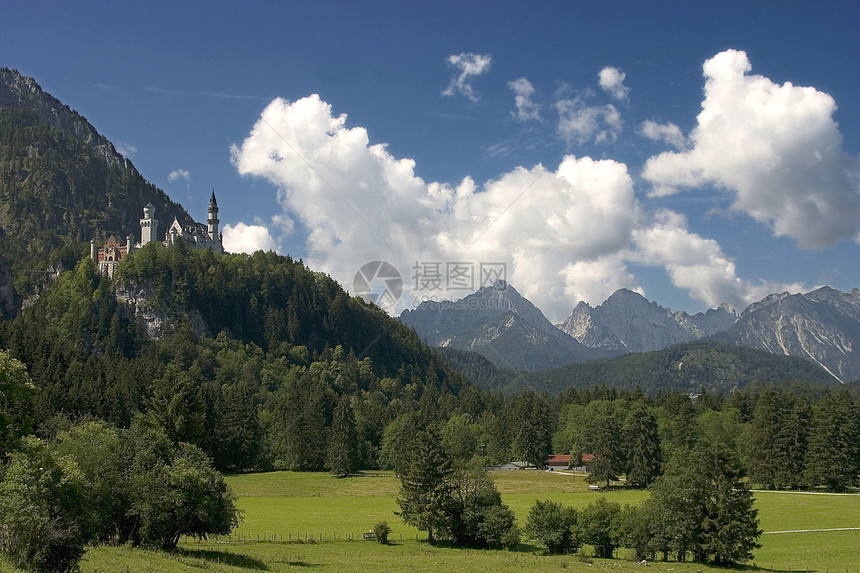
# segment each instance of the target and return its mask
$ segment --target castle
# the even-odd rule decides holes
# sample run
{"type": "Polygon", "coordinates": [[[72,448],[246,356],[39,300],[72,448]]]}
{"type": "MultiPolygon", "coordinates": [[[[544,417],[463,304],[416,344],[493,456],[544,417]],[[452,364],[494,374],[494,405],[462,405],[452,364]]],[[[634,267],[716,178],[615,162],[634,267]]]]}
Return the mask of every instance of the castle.
{"type": "MultiPolygon", "coordinates": [[[[135,244],[131,235],[127,236],[125,244],[120,243],[114,236],[109,237],[104,246],[97,250],[95,239],[91,240],[90,251],[91,257],[101,273],[113,279],[118,264],[127,254],[157,239],[159,222],[155,217],[155,207],[149,202],[143,209],[144,216],[140,219],[141,233],[141,241],[135,244]]],[[[219,253],[223,253],[222,236],[219,232],[218,208],[216,198],[213,190],[209,203],[207,225],[199,224],[192,221],[184,226],[175,218],[164,234],[163,245],[176,245],[180,240],[197,249],[207,248],[219,253]]]]}

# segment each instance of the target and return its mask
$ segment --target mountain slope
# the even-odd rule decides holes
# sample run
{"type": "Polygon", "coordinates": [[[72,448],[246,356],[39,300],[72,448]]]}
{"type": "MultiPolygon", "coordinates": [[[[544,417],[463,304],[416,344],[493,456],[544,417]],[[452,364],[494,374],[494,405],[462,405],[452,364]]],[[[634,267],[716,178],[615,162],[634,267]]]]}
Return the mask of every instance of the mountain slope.
{"type": "Polygon", "coordinates": [[[860,290],[854,289],[845,294],[829,287],[823,287],[807,294],[774,294],[750,306],[741,316],[735,324],[724,332],[713,335],[712,339],[739,345],[752,347],[778,354],[802,357],[821,366],[844,383],[860,379],[860,290]]]}
{"type": "Polygon", "coordinates": [[[760,350],[712,342],[695,341],[676,345],[654,352],[631,354],[520,375],[503,388],[502,392],[513,393],[528,390],[556,393],[572,387],[581,388],[599,385],[630,389],[638,387],[647,394],[655,395],[659,392],[671,389],[694,393],[705,387],[710,392],[727,393],[754,381],[767,382],[794,380],[816,384],[835,385],[839,382],[821,368],[801,358],[775,355],[760,350]]]}
{"type": "Polygon", "coordinates": [[[459,301],[425,302],[413,310],[406,310],[400,316],[401,321],[415,329],[419,336],[433,346],[458,348],[480,353],[498,367],[531,370],[536,370],[595,358],[602,355],[587,348],[557,328],[529,301],[523,297],[511,285],[499,280],[494,286],[482,288],[459,301]]]}
{"type": "MultiPolygon", "coordinates": [[[[151,202],[162,220],[169,221],[176,216],[181,223],[191,221],[188,213],[163,192],[146,181],[128,160],[117,153],[113,145],[96,131],[87,120],[41,89],[35,81],[7,68],[0,68],[0,239],[0,268],[11,267],[16,293],[26,296],[42,288],[59,270],[70,268],[86,251],[86,244],[92,239],[103,240],[111,234],[123,238],[138,229],[143,207],[151,202]]],[[[10,285],[2,283],[0,290],[10,285]]],[[[13,315],[17,308],[5,314],[13,315]]]]}
{"type": "Polygon", "coordinates": [[[602,350],[611,355],[634,352],[644,352],[658,350],[674,344],[698,339],[725,329],[735,322],[737,317],[734,309],[727,305],[691,316],[682,311],[674,313],[637,293],[626,289],[619,289],[599,306],[593,307],[582,301],[574,309],[570,317],[561,325],[561,329],[588,347],[602,350]]]}

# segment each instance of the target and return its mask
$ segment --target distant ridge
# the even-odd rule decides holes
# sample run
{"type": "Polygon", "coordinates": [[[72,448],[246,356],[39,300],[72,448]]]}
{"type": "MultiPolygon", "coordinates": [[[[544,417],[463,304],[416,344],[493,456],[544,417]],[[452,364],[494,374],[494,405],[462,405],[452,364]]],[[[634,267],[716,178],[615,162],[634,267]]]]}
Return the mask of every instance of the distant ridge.
{"type": "Polygon", "coordinates": [[[795,381],[817,385],[839,385],[838,381],[819,366],[797,357],[775,355],[761,350],[715,342],[695,341],[676,345],[658,351],[631,354],[519,375],[499,390],[506,393],[515,393],[528,390],[539,392],[559,393],[569,388],[583,388],[599,385],[628,389],[640,388],[645,394],[655,396],[659,391],[676,390],[698,394],[703,388],[709,392],[726,394],[753,382],[770,383],[786,381],[795,381]]]}

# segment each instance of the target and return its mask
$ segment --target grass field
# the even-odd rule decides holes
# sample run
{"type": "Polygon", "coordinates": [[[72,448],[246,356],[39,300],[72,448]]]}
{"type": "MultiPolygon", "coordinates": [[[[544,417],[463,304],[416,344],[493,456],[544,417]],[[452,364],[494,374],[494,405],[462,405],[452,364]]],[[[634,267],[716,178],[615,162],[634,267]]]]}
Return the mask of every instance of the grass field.
{"type": "MultiPolygon", "coordinates": [[[[623,558],[612,560],[589,560],[575,556],[542,557],[537,547],[524,545],[521,551],[480,551],[430,546],[419,540],[425,535],[402,523],[395,513],[399,482],[391,473],[336,479],[326,474],[273,473],[230,476],[226,479],[238,496],[239,507],[244,511],[244,521],[230,538],[200,542],[184,540],[175,554],[121,547],[98,547],[89,549],[80,567],[84,573],[171,573],[181,571],[370,571],[382,573],[393,571],[556,571],[563,569],[574,571],[725,571],[696,564],[654,563],[646,567],[623,558]],[[383,519],[391,525],[393,544],[386,546],[360,540],[362,533],[383,519]]],[[[763,546],[755,555],[755,565],[781,571],[860,572],[860,530],[777,533],[771,532],[860,527],[860,495],[837,496],[806,494],[760,492],[755,496],[764,535],[759,539],[763,546]]],[[[605,492],[591,492],[580,476],[530,471],[500,472],[493,475],[504,500],[515,512],[521,525],[525,522],[529,509],[536,499],[549,499],[581,507],[602,496],[621,503],[638,503],[647,497],[647,492],[621,490],[605,492]]],[[[0,571],[17,571],[0,560],[0,571]]]]}

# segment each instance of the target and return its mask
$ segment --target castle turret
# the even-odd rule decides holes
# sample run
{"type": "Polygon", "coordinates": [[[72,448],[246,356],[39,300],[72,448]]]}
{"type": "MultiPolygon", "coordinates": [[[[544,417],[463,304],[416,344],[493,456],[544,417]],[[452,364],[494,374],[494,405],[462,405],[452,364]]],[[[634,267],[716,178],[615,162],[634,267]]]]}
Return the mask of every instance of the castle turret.
{"type": "Polygon", "coordinates": [[[159,221],[154,218],[155,207],[149,202],[144,208],[144,217],[140,220],[141,230],[141,240],[140,245],[144,246],[151,241],[156,240],[157,234],[157,230],[159,221]]]}
{"type": "Polygon", "coordinates": [[[214,242],[219,242],[219,231],[218,208],[217,203],[213,189],[208,208],[208,230],[209,238],[214,242]]]}

